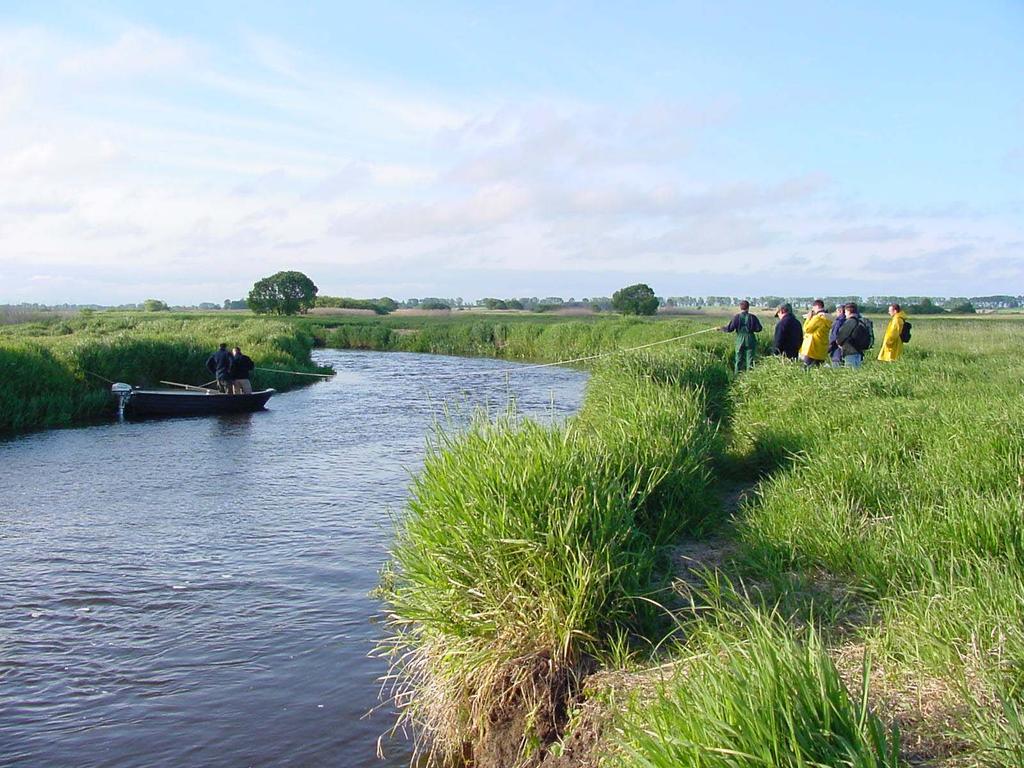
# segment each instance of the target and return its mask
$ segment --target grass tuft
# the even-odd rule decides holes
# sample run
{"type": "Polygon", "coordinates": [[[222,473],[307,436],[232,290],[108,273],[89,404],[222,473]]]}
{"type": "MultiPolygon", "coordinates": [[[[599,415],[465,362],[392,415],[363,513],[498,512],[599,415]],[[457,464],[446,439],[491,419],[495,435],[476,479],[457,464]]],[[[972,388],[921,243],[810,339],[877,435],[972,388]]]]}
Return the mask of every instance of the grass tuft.
{"type": "Polygon", "coordinates": [[[697,765],[703,768],[846,766],[863,768],[899,766],[899,733],[886,727],[868,707],[866,696],[853,699],[814,630],[798,635],[775,614],[764,615],[748,609],[735,613],[718,610],[695,627],[673,677],[652,697],[636,698],[621,721],[615,750],[602,765],[653,768],[697,765]]]}

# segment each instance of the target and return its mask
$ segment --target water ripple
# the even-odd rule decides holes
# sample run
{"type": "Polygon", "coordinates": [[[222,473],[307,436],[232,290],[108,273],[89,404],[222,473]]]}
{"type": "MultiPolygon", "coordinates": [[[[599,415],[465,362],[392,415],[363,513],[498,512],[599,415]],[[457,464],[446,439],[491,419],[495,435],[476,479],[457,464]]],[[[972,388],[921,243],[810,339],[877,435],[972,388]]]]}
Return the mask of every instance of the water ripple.
{"type": "Polygon", "coordinates": [[[249,765],[397,766],[408,764],[407,745],[392,742],[385,762],[375,758],[377,737],[391,726],[391,712],[376,708],[382,664],[366,655],[380,635],[372,618],[381,608],[368,596],[387,551],[391,515],[403,506],[410,476],[421,464],[426,436],[449,416],[463,424],[478,406],[500,414],[512,395],[522,413],[559,419],[578,407],[584,375],[559,369],[531,370],[505,380],[502,362],[413,355],[326,351],[317,354],[341,373],[328,382],[273,398],[267,413],[107,425],[37,434],[0,443],[0,763],[13,766],[72,765],[92,768],[200,764],[249,765]]]}

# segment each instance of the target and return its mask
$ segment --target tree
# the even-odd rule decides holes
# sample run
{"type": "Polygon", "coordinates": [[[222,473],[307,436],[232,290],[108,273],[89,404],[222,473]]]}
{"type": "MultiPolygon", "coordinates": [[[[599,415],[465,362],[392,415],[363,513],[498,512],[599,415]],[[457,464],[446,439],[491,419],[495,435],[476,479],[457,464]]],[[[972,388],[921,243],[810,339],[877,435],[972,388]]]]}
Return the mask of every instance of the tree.
{"type": "Polygon", "coordinates": [[[964,301],[964,302],[957,304],[951,308],[951,312],[958,314],[976,314],[976,309],[970,301],[964,301]]]}
{"type": "Polygon", "coordinates": [[[908,307],[908,311],[912,314],[924,315],[931,314],[942,314],[946,311],[937,305],[928,297],[923,297],[918,304],[912,304],[908,307]]]}
{"type": "Polygon", "coordinates": [[[615,292],[612,297],[612,305],[615,310],[624,314],[645,315],[656,315],[659,303],[652,289],[647,285],[642,283],[625,287],[615,292]]]}
{"type": "Polygon", "coordinates": [[[249,308],[259,314],[291,315],[306,312],[314,306],[318,288],[305,274],[295,271],[283,271],[257,281],[250,292],[247,301],[249,308]]]}
{"type": "Polygon", "coordinates": [[[451,304],[444,300],[432,297],[428,297],[419,302],[419,308],[426,310],[451,310],[451,304]]]}
{"type": "Polygon", "coordinates": [[[376,299],[376,302],[380,307],[384,309],[385,313],[389,313],[393,312],[399,308],[398,302],[391,298],[386,296],[376,299]]]}
{"type": "Polygon", "coordinates": [[[155,299],[146,299],[143,303],[143,309],[148,312],[165,311],[169,311],[169,306],[163,301],[155,299]]]}

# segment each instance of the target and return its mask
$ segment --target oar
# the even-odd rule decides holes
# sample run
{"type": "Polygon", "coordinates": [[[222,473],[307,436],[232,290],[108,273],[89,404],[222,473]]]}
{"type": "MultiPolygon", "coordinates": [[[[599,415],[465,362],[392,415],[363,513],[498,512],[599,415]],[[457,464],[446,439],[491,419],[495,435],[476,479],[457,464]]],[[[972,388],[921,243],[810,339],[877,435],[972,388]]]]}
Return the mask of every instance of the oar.
{"type": "Polygon", "coordinates": [[[190,390],[219,394],[219,391],[202,387],[161,380],[160,383],[183,388],[190,390]]]}

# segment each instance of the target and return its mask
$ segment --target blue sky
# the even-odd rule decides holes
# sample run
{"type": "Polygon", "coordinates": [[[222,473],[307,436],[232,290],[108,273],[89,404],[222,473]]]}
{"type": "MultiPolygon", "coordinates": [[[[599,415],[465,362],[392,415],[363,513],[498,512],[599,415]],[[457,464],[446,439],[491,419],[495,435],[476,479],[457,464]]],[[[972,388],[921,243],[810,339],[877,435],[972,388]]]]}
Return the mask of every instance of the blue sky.
{"type": "Polygon", "coordinates": [[[402,4],[100,3],[7,3],[0,7],[0,302],[128,302],[153,297],[183,304],[242,296],[257,278],[281,269],[301,269],[326,293],[362,296],[606,295],[627,282],[648,281],[659,294],[1024,294],[1024,10],[1023,3],[649,3],[627,10],[613,3],[402,4]]]}

